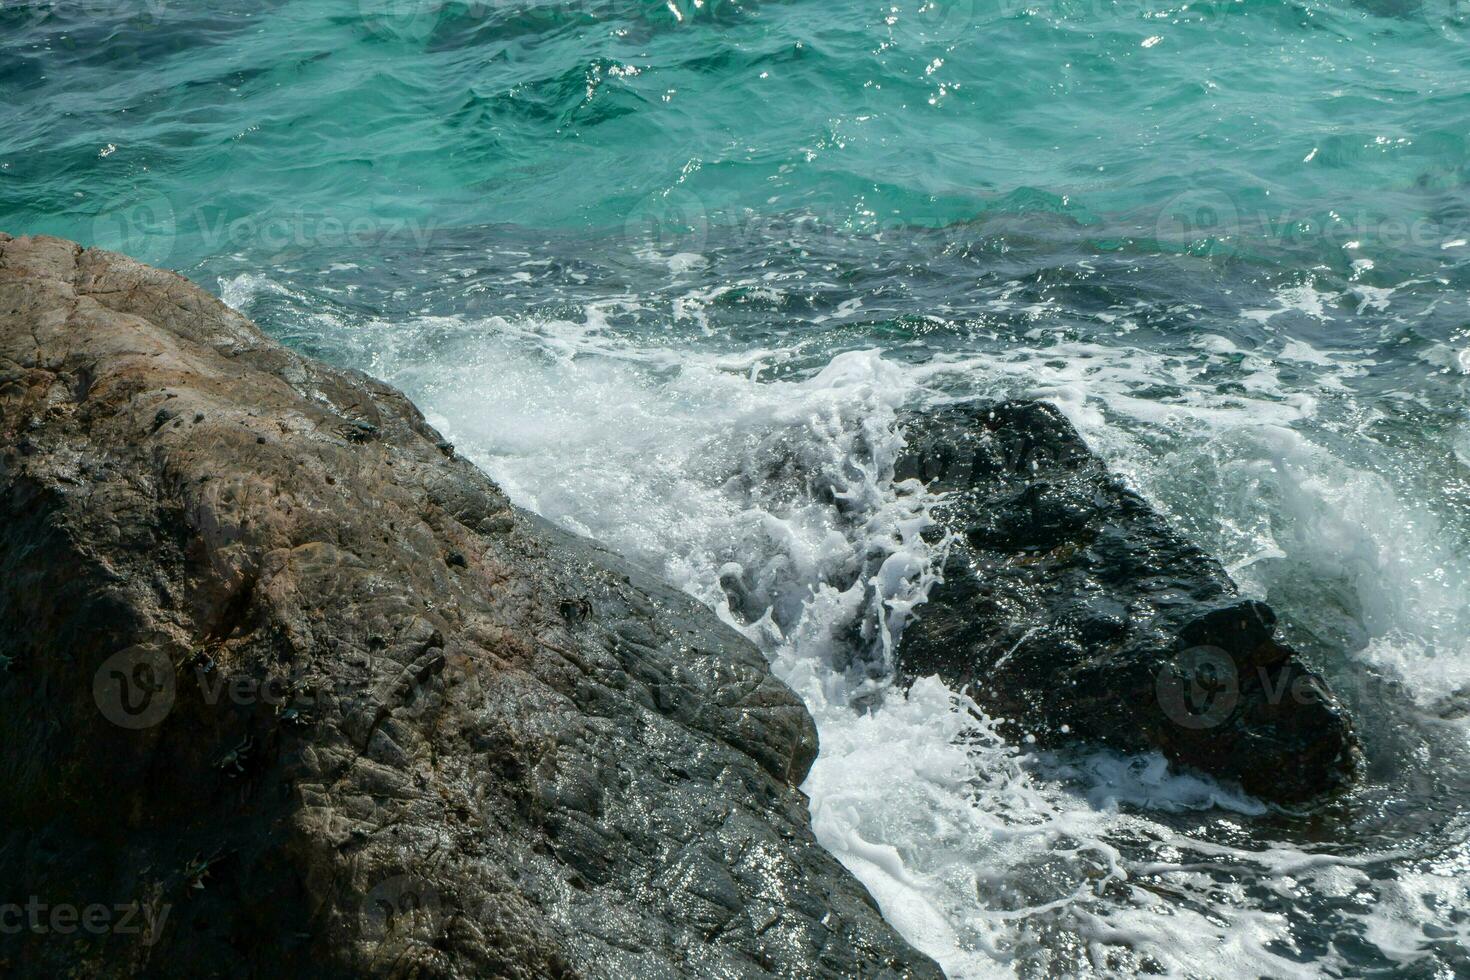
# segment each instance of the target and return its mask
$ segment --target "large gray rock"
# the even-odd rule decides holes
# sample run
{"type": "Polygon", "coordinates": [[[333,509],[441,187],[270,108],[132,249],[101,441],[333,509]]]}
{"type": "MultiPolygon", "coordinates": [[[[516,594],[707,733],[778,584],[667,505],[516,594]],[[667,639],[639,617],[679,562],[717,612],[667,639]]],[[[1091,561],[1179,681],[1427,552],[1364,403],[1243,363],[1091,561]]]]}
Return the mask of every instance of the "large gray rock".
{"type": "Polygon", "coordinates": [[[937,968],[894,935],[863,888],[814,842],[800,783],[818,749],[810,716],[753,647],[687,598],[597,547],[516,510],[489,479],[456,456],[400,392],[359,374],[338,372],[286,350],[184,278],[57,239],[0,237],[0,744],[0,973],[16,976],[792,977],[939,976],[937,968]]]}
{"type": "Polygon", "coordinates": [[[896,662],[909,676],[935,674],[967,689],[1011,737],[1051,747],[1087,740],[1131,751],[1159,750],[1174,761],[1237,782],[1259,798],[1301,803],[1348,785],[1360,753],[1346,711],[1324,682],[1278,634],[1272,609],[1242,595],[1219,563],[1183,538],[1154,509],[1112,475],[1058,410],[1042,402],[964,403],[907,419],[908,447],[897,463],[897,477],[918,479],[947,497],[936,513],[938,528],[954,535],[943,577],[903,636],[896,662]]]}

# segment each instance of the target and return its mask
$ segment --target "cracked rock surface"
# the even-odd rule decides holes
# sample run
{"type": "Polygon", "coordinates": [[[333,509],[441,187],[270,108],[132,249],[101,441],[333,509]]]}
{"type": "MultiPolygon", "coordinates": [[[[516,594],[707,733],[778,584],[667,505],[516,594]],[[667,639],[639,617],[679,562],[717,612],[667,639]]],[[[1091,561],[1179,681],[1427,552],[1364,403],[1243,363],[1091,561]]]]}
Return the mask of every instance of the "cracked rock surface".
{"type": "Polygon", "coordinates": [[[0,237],[0,742],[0,902],[20,905],[25,929],[0,933],[0,972],[8,976],[781,977],[939,977],[939,970],[886,926],[868,893],[814,841],[800,784],[818,749],[812,719],[754,648],[692,600],[616,557],[511,506],[493,482],[455,454],[400,392],[358,373],[336,371],[286,349],[180,276],[57,239],[0,237]]]}

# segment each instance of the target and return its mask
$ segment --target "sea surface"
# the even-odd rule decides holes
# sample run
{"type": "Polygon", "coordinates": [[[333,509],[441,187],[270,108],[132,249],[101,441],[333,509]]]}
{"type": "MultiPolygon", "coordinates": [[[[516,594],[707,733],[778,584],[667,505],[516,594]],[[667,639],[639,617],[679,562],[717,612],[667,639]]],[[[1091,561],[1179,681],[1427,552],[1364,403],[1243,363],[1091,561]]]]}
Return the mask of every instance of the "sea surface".
{"type": "Polygon", "coordinates": [[[1470,977],[1470,4],[1438,0],[472,0],[0,0],[0,231],[54,232],[188,274],[296,349],[391,380],[521,504],[651,565],[757,642],[819,720],[823,751],[807,783],[818,837],[869,887],[893,925],[955,977],[1470,977]],[[1284,617],[1289,636],[1352,706],[1367,753],[1363,780],[1346,798],[1299,813],[1278,809],[1150,757],[1010,745],[932,678],[903,691],[878,682],[906,615],[920,615],[936,556],[920,535],[932,500],[892,485],[904,410],[1003,394],[1058,404],[1117,471],[1284,617]],[[839,487],[842,511],[813,485],[839,487]]]}

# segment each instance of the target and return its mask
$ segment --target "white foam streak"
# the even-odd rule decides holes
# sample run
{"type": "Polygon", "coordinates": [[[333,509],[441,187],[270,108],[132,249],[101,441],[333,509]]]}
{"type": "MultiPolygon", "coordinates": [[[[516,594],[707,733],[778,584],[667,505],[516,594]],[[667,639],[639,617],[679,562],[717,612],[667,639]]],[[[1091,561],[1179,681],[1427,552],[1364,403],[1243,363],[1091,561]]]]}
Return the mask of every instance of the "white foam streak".
{"type": "MultiPolygon", "coordinates": [[[[407,389],[439,428],[523,505],[655,568],[762,647],[778,675],[804,698],[818,724],[823,748],[806,784],[818,839],[869,887],[890,921],[956,978],[1027,975],[1302,976],[1342,967],[1331,951],[1308,970],[1292,952],[1291,923],[1241,890],[1241,869],[1305,890],[1362,889],[1363,867],[1392,855],[1350,860],[1257,841],[1252,850],[1172,829],[1164,815],[1209,811],[1222,827],[1263,812],[1258,802],[1204,779],[1171,773],[1161,757],[1100,754],[1064,762],[1007,745],[975,706],[931,677],[900,693],[887,685],[893,643],[935,579],[939,546],[923,540],[934,499],[919,484],[895,484],[896,414],[907,403],[1003,394],[1050,398],[1134,481],[1167,505],[1168,470],[1149,466],[1143,440],[1160,433],[1193,435],[1175,462],[1217,488],[1220,551],[1258,591],[1268,589],[1279,566],[1341,569],[1378,638],[1367,653],[1437,696],[1461,683],[1466,654],[1446,660],[1442,679],[1426,668],[1426,643],[1394,634],[1394,627],[1433,618],[1467,591],[1452,557],[1435,550],[1433,523],[1403,519],[1411,511],[1382,480],[1344,465],[1296,431],[1320,409],[1314,394],[1285,386],[1271,358],[1244,354],[1223,338],[1201,337],[1195,358],[1080,342],[1039,343],[994,355],[942,355],[908,366],[873,350],[847,351],[795,380],[760,380],[764,366],[795,361],[797,350],[710,351],[630,341],[609,328],[605,308],[591,307],[582,320],[442,318],[360,327],[352,335],[371,371],[407,389]],[[1206,371],[1229,362],[1245,380],[1225,391],[1202,381],[1206,371]],[[1411,565],[1419,555],[1442,555],[1447,572],[1437,580],[1411,565]]],[[[1397,907],[1369,915],[1363,936],[1408,959],[1422,955],[1415,896],[1405,893],[1397,907]]],[[[1296,345],[1281,352],[1324,373],[1360,370],[1351,357],[1296,345]]],[[[241,279],[225,289],[237,306],[271,284],[241,279]]],[[[1326,315],[1320,295],[1282,297],[1310,316],[1326,315]]],[[[691,318],[710,297],[689,297],[691,318]]],[[[1440,619],[1446,638],[1460,621],[1440,619]]]]}

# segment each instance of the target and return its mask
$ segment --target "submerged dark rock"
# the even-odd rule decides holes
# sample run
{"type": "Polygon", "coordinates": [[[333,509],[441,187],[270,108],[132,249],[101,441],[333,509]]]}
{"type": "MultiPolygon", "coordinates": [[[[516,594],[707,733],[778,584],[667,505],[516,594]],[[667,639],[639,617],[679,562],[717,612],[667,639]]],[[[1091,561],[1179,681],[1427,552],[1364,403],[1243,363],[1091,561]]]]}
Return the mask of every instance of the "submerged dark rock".
{"type": "Polygon", "coordinates": [[[273,343],[243,318],[178,276],[56,239],[0,237],[0,841],[0,973],[7,976],[408,977],[940,976],[936,966],[894,935],[863,888],[815,842],[800,784],[817,751],[814,724],[796,696],[771,676],[759,652],[690,599],[600,548],[515,509],[488,478],[458,457],[400,392],[360,374],[333,370],[273,343]]]}
{"type": "Polygon", "coordinates": [[[1079,737],[1130,751],[1158,750],[1173,761],[1240,783],[1248,792],[1268,800],[1299,803],[1347,784],[1359,754],[1348,717],[1327,686],[1278,635],[1272,609],[1242,595],[1220,564],[1184,539],[1156,511],[1107,470],[1058,410],[1041,402],[955,405],[911,418],[906,427],[908,446],[897,464],[897,478],[916,478],[949,496],[936,513],[940,528],[955,533],[943,578],[904,635],[897,656],[898,669],[909,677],[932,674],[963,687],[1014,736],[1053,746],[1079,737]]]}

